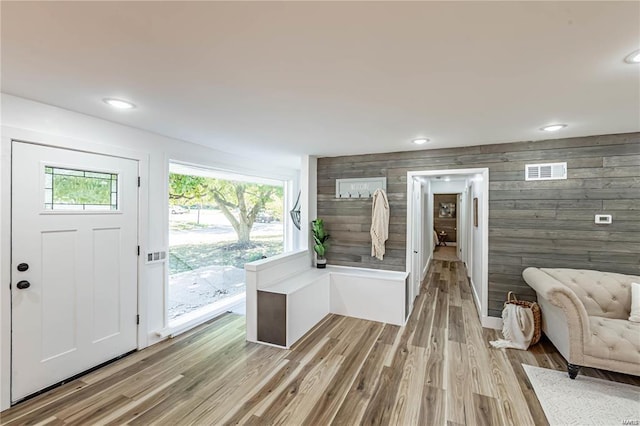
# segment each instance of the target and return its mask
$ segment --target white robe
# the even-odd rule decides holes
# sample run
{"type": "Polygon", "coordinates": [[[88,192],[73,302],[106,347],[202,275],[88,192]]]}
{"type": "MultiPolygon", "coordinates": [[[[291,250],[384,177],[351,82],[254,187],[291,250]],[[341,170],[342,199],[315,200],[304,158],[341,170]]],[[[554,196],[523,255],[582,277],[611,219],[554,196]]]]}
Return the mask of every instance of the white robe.
{"type": "Polygon", "coordinates": [[[377,189],[373,194],[372,217],[372,223],[370,233],[372,241],[372,250],[371,255],[382,261],[385,253],[385,243],[388,238],[389,216],[389,204],[385,192],[381,189],[377,189]]]}

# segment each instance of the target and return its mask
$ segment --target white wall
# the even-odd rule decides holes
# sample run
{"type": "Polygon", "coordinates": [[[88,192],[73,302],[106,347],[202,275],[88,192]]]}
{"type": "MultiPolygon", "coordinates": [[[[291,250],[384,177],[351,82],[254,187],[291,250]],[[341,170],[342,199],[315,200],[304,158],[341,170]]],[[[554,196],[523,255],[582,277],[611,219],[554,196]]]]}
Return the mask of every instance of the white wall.
{"type": "Polygon", "coordinates": [[[478,227],[473,226],[473,205],[469,206],[471,213],[472,262],[472,270],[470,274],[479,309],[482,301],[486,299],[482,293],[483,267],[482,257],[483,253],[483,243],[485,230],[483,226],[483,211],[482,207],[484,201],[482,187],[483,183],[481,175],[478,175],[471,180],[471,188],[472,198],[478,198],[478,227]]]}
{"type": "MultiPolygon", "coordinates": [[[[59,147],[103,153],[139,159],[142,173],[140,242],[142,252],[168,248],[168,177],[169,159],[189,164],[202,165],[251,175],[288,181],[297,195],[299,169],[297,164],[288,169],[273,167],[258,160],[243,158],[187,142],[174,139],[43,104],[8,95],[1,94],[0,153],[0,279],[2,284],[0,290],[1,347],[0,354],[0,409],[7,408],[9,403],[10,342],[10,212],[11,140],[16,139],[59,147]]],[[[165,284],[166,271],[163,265],[142,265],[139,271],[140,325],[139,346],[143,347],[158,341],[155,331],[165,327],[165,284]]],[[[311,198],[303,193],[302,210],[309,212],[309,206],[303,203],[311,198]]],[[[285,216],[291,207],[286,205],[285,216]]]]}
{"type": "Polygon", "coordinates": [[[461,219],[467,216],[469,221],[465,226],[459,225],[459,239],[466,239],[463,243],[468,245],[471,250],[471,257],[467,262],[468,272],[471,278],[476,303],[481,316],[482,325],[485,327],[500,328],[500,323],[488,317],[486,302],[488,285],[487,265],[488,258],[488,204],[488,170],[484,169],[483,173],[470,174],[466,180],[453,180],[448,182],[432,178],[432,193],[463,193],[463,200],[458,213],[461,219]],[[478,227],[473,226],[473,198],[478,198],[478,227]],[[470,191],[471,196],[466,199],[470,191]]]}
{"type": "Polygon", "coordinates": [[[422,274],[422,280],[426,274],[429,262],[433,254],[435,246],[433,234],[434,223],[433,210],[431,202],[433,196],[431,179],[422,179],[422,197],[423,195],[422,206],[423,215],[422,222],[422,251],[423,255],[422,274]]]}
{"type": "Polygon", "coordinates": [[[458,180],[446,181],[439,179],[432,178],[432,194],[449,194],[462,193],[466,186],[465,180],[458,180]]]}
{"type": "Polygon", "coordinates": [[[317,218],[317,158],[313,156],[303,156],[302,161],[300,175],[300,186],[302,189],[301,198],[302,206],[304,206],[301,211],[301,229],[299,233],[298,243],[297,247],[308,249],[311,255],[312,263],[315,263],[315,257],[313,247],[313,240],[311,237],[311,222],[317,218]]]}

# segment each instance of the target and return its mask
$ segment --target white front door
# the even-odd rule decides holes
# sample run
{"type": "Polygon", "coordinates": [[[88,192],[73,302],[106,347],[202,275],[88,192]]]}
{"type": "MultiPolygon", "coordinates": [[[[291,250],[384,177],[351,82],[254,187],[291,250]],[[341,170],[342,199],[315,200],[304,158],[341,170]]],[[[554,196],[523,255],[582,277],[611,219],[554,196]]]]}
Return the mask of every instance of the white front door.
{"type": "Polygon", "coordinates": [[[12,305],[12,401],[15,401],[137,348],[137,269],[138,161],[18,142],[12,143],[12,268],[11,283],[12,305]]]}

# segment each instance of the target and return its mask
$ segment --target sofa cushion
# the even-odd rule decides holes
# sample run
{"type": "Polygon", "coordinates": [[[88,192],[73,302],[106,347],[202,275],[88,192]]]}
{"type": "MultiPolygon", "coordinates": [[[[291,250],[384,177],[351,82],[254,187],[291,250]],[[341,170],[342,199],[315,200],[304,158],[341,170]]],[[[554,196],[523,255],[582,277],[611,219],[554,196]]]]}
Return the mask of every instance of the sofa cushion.
{"type": "Polygon", "coordinates": [[[640,277],[636,276],[590,270],[551,268],[542,268],[540,269],[571,289],[584,305],[588,315],[616,319],[628,319],[631,307],[631,282],[640,280],[640,277]]]}
{"type": "Polygon", "coordinates": [[[640,365],[640,324],[631,322],[627,320],[603,318],[604,317],[589,316],[591,336],[590,342],[585,343],[584,353],[598,358],[615,360],[640,365]]]}

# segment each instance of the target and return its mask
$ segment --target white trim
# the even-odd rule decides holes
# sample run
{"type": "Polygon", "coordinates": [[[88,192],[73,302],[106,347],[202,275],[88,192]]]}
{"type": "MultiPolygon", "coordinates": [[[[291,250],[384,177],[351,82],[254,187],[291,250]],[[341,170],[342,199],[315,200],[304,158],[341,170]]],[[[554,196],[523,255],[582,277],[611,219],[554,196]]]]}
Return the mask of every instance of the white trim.
{"type": "MultiPolygon", "coordinates": [[[[495,329],[501,331],[503,322],[502,323],[502,318],[495,317],[491,317],[486,315],[481,315],[480,318],[482,327],[495,329]]],[[[477,309],[478,309],[479,305],[479,299],[471,278],[469,278],[469,283],[470,283],[473,295],[473,299],[477,309]]]]}
{"type": "Polygon", "coordinates": [[[11,294],[8,284],[10,280],[11,262],[10,254],[11,250],[11,224],[10,220],[11,212],[11,189],[10,185],[11,171],[11,147],[10,138],[4,133],[0,142],[0,233],[2,237],[0,241],[0,282],[4,284],[0,286],[0,411],[10,407],[10,394],[11,382],[10,378],[11,364],[11,294]]]}
{"type": "Polygon", "coordinates": [[[422,171],[407,171],[407,195],[406,260],[406,271],[410,273],[412,269],[412,249],[411,245],[413,228],[413,195],[412,184],[415,177],[428,177],[442,175],[482,175],[482,191],[483,195],[482,200],[482,226],[484,230],[483,234],[481,259],[482,267],[482,300],[476,300],[480,305],[479,314],[481,319],[488,316],[488,266],[489,208],[489,168],[474,168],[470,169],[449,169],[422,171]]]}
{"type": "Polygon", "coordinates": [[[482,327],[487,328],[498,330],[502,330],[503,324],[502,318],[486,316],[482,316],[481,323],[482,327]]]}
{"type": "Polygon", "coordinates": [[[428,258],[426,262],[422,272],[421,281],[423,281],[424,280],[426,276],[432,259],[432,254],[434,253],[430,253],[428,258]]]}
{"type": "Polygon", "coordinates": [[[474,303],[478,311],[480,310],[481,304],[479,297],[477,293],[476,288],[473,281],[471,277],[468,277],[472,292],[473,298],[474,303]]]}
{"type": "Polygon", "coordinates": [[[237,169],[232,166],[228,166],[224,167],[220,165],[214,165],[210,166],[205,164],[188,162],[179,160],[169,159],[169,173],[184,174],[189,174],[193,176],[208,177],[223,180],[241,181],[245,182],[262,184],[276,186],[281,184],[286,181],[292,179],[289,177],[285,178],[280,176],[274,177],[274,175],[264,171],[253,170],[245,171],[239,167],[237,169]]]}

